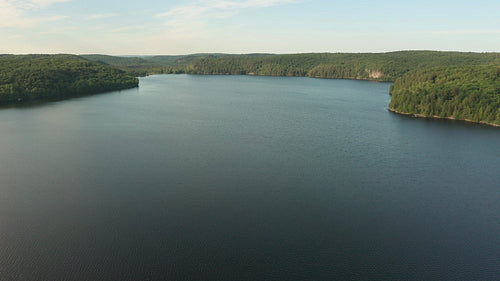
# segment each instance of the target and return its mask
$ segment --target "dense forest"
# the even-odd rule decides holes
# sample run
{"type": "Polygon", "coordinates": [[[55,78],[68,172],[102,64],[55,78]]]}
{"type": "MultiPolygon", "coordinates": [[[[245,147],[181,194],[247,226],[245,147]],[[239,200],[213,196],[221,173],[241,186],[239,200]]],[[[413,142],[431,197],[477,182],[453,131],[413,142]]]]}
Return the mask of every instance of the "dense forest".
{"type": "Polygon", "coordinates": [[[500,65],[483,65],[481,66],[458,66],[442,67],[411,71],[395,81],[391,89],[392,98],[389,108],[397,112],[432,117],[449,118],[500,125],[500,65]]]}
{"type": "Polygon", "coordinates": [[[90,94],[136,87],[138,86],[138,79],[128,74],[122,70],[117,69],[101,63],[91,62],[77,56],[71,55],[25,55],[21,56],[11,55],[0,55],[0,103],[6,103],[53,98],[61,98],[78,95],[90,94]]]}

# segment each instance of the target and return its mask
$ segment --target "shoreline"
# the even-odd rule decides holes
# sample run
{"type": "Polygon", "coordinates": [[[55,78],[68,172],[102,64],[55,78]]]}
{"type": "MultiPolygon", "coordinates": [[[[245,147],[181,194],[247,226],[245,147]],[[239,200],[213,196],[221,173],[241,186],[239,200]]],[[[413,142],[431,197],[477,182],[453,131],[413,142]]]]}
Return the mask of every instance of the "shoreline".
{"type": "Polygon", "coordinates": [[[35,105],[39,105],[47,103],[67,100],[80,98],[90,96],[106,94],[114,92],[122,91],[137,88],[140,86],[138,84],[134,86],[128,86],[102,91],[98,91],[82,93],[62,94],[58,95],[46,96],[30,97],[26,98],[25,96],[14,97],[13,99],[8,100],[0,101],[0,109],[8,108],[25,107],[30,107],[35,105]]]}
{"type": "Polygon", "coordinates": [[[422,114],[415,114],[403,112],[398,111],[391,108],[388,108],[389,111],[398,114],[412,117],[416,118],[420,118],[439,119],[444,119],[449,120],[462,121],[472,123],[485,125],[493,127],[500,127],[500,125],[497,124],[480,121],[479,122],[467,119],[457,119],[453,117],[441,117],[436,115],[432,116],[426,116],[422,114]]]}
{"type": "Polygon", "coordinates": [[[300,75],[273,75],[257,74],[252,72],[248,73],[239,74],[223,73],[213,73],[209,74],[199,73],[190,73],[186,72],[172,73],[160,73],[153,72],[145,74],[144,76],[136,76],[139,77],[146,77],[154,75],[196,75],[219,76],[246,76],[269,77],[299,77],[315,79],[339,80],[344,80],[363,81],[383,83],[394,83],[396,80],[390,80],[375,78],[363,78],[359,77],[355,78],[349,78],[343,77],[345,78],[327,77],[316,76],[300,75]]]}

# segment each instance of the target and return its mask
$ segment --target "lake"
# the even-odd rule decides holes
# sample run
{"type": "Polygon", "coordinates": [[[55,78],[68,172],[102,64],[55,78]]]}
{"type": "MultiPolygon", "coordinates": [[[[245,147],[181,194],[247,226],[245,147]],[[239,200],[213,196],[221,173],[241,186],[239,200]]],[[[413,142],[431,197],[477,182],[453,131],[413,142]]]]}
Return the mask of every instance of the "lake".
{"type": "Polygon", "coordinates": [[[284,77],[157,75],[140,79],[140,88],[26,107],[0,109],[0,280],[333,280],[500,280],[500,129],[457,121],[416,119],[388,112],[388,83],[284,77]]]}

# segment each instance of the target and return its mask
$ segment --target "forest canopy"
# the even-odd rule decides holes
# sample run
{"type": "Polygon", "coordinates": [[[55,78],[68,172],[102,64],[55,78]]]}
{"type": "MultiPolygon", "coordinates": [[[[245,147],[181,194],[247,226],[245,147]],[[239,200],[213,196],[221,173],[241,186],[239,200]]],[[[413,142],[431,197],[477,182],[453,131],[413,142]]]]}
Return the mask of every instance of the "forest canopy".
{"type": "Polygon", "coordinates": [[[397,112],[434,117],[449,118],[500,125],[500,65],[483,65],[481,66],[460,66],[442,67],[413,71],[396,80],[391,88],[392,98],[389,108],[397,112]]]}

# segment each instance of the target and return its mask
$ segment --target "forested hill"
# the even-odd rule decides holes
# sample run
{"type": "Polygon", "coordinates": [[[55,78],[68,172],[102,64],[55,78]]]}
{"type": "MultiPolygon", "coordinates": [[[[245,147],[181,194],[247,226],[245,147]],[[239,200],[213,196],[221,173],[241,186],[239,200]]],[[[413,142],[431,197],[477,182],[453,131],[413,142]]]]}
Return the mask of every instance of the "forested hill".
{"type": "Polygon", "coordinates": [[[150,74],[171,73],[210,74],[229,74],[238,75],[242,74],[278,76],[305,76],[321,78],[358,79],[381,81],[394,81],[409,71],[413,70],[440,66],[463,65],[480,65],[494,63],[500,63],[500,53],[473,53],[429,51],[399,51],[386,53],[323,53],[289,54],[283,55],[261,54],[232,55],[228,54],[198,54],[183,56],[161,56],[127,57],[116,57],[97,55],[90,55],[82,56],[89,60],[103,62],[130,72],[139,76],[150,74]]]}
{"type": "Polygon", "coordinates": [[[500,65],[484,65],[482,66],[461,66],[443,67],[412,71],[399,78],[391,88],[392,98],[389,108],[396,112],[420,116],[448,118],[500,125],[500,65]]]}
{"type": "Polygon", "coordinates": [[[53,98],[61,98],[79,95],[91,94],[130,88],[138,86],[138,79],[121,70],[109,66],[101,63],[91,62],[84,59],[78,56],[72,55],[0,55],[0,103],[8,103],[20,101],[26,101],[53,98]]]}

